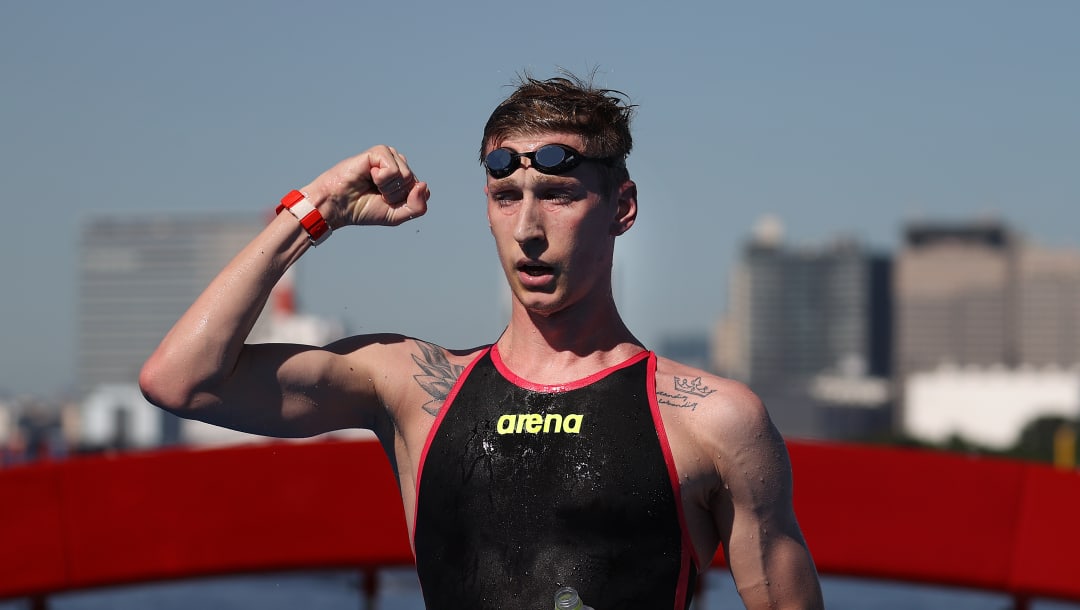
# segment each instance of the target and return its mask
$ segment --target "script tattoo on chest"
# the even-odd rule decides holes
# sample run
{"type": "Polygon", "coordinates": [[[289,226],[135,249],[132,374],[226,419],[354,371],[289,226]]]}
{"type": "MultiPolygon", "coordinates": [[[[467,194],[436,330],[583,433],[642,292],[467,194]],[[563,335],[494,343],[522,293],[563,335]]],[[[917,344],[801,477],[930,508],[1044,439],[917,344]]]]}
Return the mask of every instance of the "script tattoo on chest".
{"type": "Polygon", "coordinates": [[[704,385],[700,376],[691,380],[674,375],[674,393],[657,389],[657,399],[660,404],[681,408],[687,408],[694,411],[699,403],[692,397],[706,397],[716,391],[704,385]]]}
{"type": "Polygon", "coordinates": [[[413,354],[412,358],[419,367],[423,373],[412,376],[418,384],[432,399],[422,405],[423,410],[433,416],[437,416],[443,404],[447,398],[455,382],[464,370],[463,366],[453,364],[448,361],[443,350],[431,344],[419,341],[415,341],[422,353],[420,356],[413,354]]]}

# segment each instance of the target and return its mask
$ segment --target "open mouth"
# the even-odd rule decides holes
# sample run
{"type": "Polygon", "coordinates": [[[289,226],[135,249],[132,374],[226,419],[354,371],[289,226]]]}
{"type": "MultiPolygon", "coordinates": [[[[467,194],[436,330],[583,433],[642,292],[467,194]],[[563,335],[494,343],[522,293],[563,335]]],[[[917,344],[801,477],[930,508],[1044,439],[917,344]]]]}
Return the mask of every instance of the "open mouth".
{"type": "Polygon", "coordinates": [[[534,277],[548,275],[552,274],[552,268],[544,265],[525,264],[517,266],[519,270],[528,275],[534,277]]]}

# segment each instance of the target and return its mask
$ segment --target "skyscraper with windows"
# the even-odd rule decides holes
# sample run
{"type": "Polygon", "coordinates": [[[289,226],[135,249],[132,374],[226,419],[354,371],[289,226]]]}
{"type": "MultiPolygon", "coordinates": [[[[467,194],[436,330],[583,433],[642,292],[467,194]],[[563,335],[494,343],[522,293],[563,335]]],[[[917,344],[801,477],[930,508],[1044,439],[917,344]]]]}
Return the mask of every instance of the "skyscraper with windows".
{"type": "Polygon", "coordinates": [[[1074,250],[1025,247],[1019,251],[1016,264],[1017,274],[1016,297],[1017,317],[1016,350],[1020,363],[1037,366],[1055,365],[1071,366],[1080,362],[1080,252],[1074,250]]]}
{"type": "MultiPolygon", "coordinates": [[[[897,424],[910,434],[943,438],[950,434],[987,440],[987,428],[1006,420],[1018,427],[1030,419],[1047,414],[1060,415],[1075,412],[1076,396],[1067,397],[1080,356],[1080,253],[1074,249],[1050,249],[1025,241],[1000,220],[962,223],[924,223],[908,226],[897,262],[896,285],[897,387],[902,389],[897,424]],[[991,394],[1000,405],[978,393],[988,387],[999,388],[991,394]],[[1041,390],[1051,387],[1066,388],[1055,397],[1041,390]],[[1057,380],[1031,385],[1031,379],[1057,380]],[[1013,396],[1002,403],[1000,397],[1013,396]]],[[[1006,443],[1000,429],[995,443],[1006,443]]]]}
{"type": "Polygon", "coordinates": [[[765,223],[746,246],[732,278],[728,316],[718,346],[720,372],[748,383],[765,401],[777,425],[785,434],[818,437],[845,437],[865,435],[888,422],[887,378],[890,372],[891,347],[889,278],[891,263],[887,257],[871,252],[853,240],[839,240],[826,246],[798,248],[783,245],[778,229],[765,223]]]}
{"type": "Polygon", "coordinates": [[[936,223],[911,225],[906,229],[903,249],[897,258],[896,289],[897,364],[899,377],[903,379],[911,372],[931,369],[946,363],[973,365],[1016,364],[1015,269],[1016,241],[1003,224],[995,223],[953,225],[936,223]]]}
{"type": "Polygon", "coordinates": [[[95,216],[84,221],[81,231],[79,270],[78,343],[77,366],[80,390],[83,394],[103,384],[134,384],[142,364],[170,328],[222,267],[253,237],[265,226],[265,218],[258,214],[200,214],[196,215],[137,215],[95,216]]]}
{"type": "Polygon", "coordinates": [[[896,280],[897,314],[897,357],[900,375],[934,369],[941,365],[1015,366],[1071,366],[1080,362],[1080,251],[1073,249],[1051,249],[1024,241],[1001,222],[956,224],[935,223],[908,226],[905,235],[905,246],[898,257],[896,280]]]}

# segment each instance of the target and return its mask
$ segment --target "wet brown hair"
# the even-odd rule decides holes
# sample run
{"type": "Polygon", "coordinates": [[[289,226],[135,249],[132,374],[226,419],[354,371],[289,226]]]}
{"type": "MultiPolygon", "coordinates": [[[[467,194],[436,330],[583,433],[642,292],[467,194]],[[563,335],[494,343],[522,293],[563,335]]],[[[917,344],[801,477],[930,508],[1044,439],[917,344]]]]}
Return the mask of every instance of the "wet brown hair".
{"type": "Polygon", "coordinates": [[[568,133],[582,137],[585,150],[579,151],[589,157],[607,161],[599,166],[608,189],[630,178],[625,163],[632,147],[630,125],[635,106],[629,103],[627,95],[615,90],[597,88],[592,83],[564,71],[562,76],[540,81],[526,74],[519,77],[519,82],[513,93],[495,108],[485,125],[480,153],[481,162],[488,146],[516,136],[550,133],[568,133]]]}

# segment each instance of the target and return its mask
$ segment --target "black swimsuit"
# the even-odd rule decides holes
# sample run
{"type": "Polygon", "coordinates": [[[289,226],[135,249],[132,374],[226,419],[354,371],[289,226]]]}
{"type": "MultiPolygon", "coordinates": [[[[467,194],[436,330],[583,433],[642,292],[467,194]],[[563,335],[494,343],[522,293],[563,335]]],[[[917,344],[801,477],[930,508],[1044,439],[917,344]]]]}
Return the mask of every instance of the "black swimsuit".
{"type": "Polygon", "coordinates": [[[484,351],[461,375],[434,423],[419,466],[414,537],[418,573],[427,610],[550,610],[555,590],[564,584],[577,588],[586,604],[601,610],[685,610],[689,606],[697,574],[691,544],[686,531],[675,469],[655,398],[655,355],[643,351],[621,364],[574,383],[558,386],[538,386],[516,376],[504,366],[495,347],[484,351]]]}

